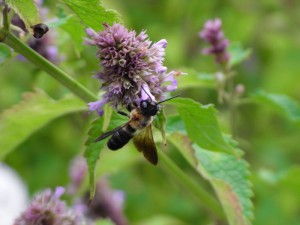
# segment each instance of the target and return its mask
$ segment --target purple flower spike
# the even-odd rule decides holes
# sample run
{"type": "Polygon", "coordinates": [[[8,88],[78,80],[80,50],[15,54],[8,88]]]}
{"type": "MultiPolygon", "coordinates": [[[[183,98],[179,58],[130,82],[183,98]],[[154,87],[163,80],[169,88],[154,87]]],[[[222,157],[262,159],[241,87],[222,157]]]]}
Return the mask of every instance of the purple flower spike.
{"type": "Polygon", "coordinates": [[[167,68],[163,66],[165,51],[167,44],[167,40],[163,39],[153,44],[148,38],[148,36],[144,30],[138,36],[134,30],[130,31],[120,24],[115,23],[112,27],[104,23],[105,30],[98,33],[89,28],[85,31],[90,38],[85,40],[86,44],[99,47],[97,55],[101,61],[102,71],[98,72],[96,76],[102,83],[101,88],[104,92],[100,101],[89,103],[90,110],[97,110],[102,116],[104,104],[109,103],[115,108],[133,106],[139,103],[140,100],[145,97],[142,87],[147,87],[149,96],[154,100],[163,99],[164,92],[177,89],[173,84],[173,88],[168,88],[164,83],[166,77],[173,76],[173,73],[167,73],[167,68]]]}
{"type": "Polygon", "coordinates": [[[50,189],[45,190],[43,193],[36,195],[28,208],[22,213],[20,217],[16,219],[14,225],[37,225],[41,224],[62,225],[82,225],[86,224],[83,219],[81,215],[72,211],[68,209],[64,201],[60,200],[61,195],[65,192],[64,188],[58,187],[53,194],[50,189]]]}
{"type": "Polygon", "coordinates": [[[229,41],[225,38],[221,28],[222,24],[221,20],[217,18],[213,20],[209,20],[205,23],[204,28],[199,34],[199,36],[211,45],[211,46],[202,50],[202,54],[207,54],[214,55],[217,63],[224,64],[226,64],[229,60],[230,56],[228,52],[227,53],[227,49],[229,42],[229,41]]]}

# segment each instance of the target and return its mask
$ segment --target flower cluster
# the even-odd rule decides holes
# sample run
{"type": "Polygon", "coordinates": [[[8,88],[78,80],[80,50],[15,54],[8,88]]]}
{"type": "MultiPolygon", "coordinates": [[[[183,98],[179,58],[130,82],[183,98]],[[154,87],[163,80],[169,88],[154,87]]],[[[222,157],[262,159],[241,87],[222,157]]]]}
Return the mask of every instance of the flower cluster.
{"type": "Polygon", "coordinates": [[[177,88],[177,83],[174,77],[178,72],[173,71],[168,73],[167,68],[163,66],[165,51],[167,44],[167,40],[163,39],[153,44],[148,38],[147,34],[143,31],[137,35],[135,31],[130,31],[120,24],[115,23],[112,27],[104,23],[105,30],[98,33],[91,29],[87,29],[86,33],[90,38],[86,40],[86,44],[97,46],[99,50],[97,54],[101,62],[102,67],[102,71],[98,72],[96,76],[102,83],[101,89],[105,92],[100,101],[89,103],[90,110],[98,110],[100,115],[103,113],[102,108],[108,101],[115,109],[120,106],[131,107],[139,103],[144,96],[157,100],[162,100],[164,92],[172,91],[177,88]]]}
{"type": "Polygon", "coordinates": [[[40,194],[37,195],[26,210],[26,211],[22,213],[20,217],[16,219],[14,225],[38,225],[42,224],[61,225],[84,225],[85,223],[83,219],[80,214],[74,212],[68,209],[64,201],[60,200],[61,195],[65,192],[63,187],[57,187],[54,193],[49,189],[40,194]]]}
{"type": "Polygon", "coordinates": [[[199,34],[199,36],[211,45],[211,47],[203,49],[202,53],[205,54],[210,54],[215,56],[216,62],[222,64],[226,64],[229,60],[229,52],[228,54],[227,49],[229,42],[226,38],[225,38],[221,28],[222,24],[221,20],[217,18],[213,20],[209,20],[205,23],[204,28],[199,34]]]}

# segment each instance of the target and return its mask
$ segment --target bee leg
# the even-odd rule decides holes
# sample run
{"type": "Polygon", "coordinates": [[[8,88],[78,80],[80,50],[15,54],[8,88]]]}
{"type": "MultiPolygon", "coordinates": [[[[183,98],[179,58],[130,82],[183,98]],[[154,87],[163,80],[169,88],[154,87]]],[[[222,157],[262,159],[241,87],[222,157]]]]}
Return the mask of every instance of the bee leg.
{"type": "Polygon", "coordinates": [[[119,114],[127,117],[130,118],[130,116],[125,112],[121,111],[117,111],[119,114]]]}

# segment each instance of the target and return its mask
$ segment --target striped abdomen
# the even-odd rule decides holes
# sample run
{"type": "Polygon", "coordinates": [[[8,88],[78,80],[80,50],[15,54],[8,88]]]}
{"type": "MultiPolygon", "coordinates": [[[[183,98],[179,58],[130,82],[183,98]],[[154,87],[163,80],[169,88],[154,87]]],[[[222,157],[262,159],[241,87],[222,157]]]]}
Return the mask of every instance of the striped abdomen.
{"type": "Polygon", "coordinates": [[[132,128],[128,123],[128,125],[119,129],[114,133],[113,133],[111,137],[107,143],[108,148],[112,150],[117,150],[121,148],[130,141],[130,140],[134,135],[136,131],[134,128],[132,128]]]}

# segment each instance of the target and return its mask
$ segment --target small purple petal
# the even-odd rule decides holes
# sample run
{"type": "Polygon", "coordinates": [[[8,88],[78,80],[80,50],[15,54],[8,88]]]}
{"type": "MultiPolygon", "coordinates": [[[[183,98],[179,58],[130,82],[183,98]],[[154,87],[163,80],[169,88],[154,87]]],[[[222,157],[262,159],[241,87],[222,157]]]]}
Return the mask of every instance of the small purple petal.
{"type": "Polygon", "coordinates": [[[121,191],[117,190],[119,191],[114,191],[112,195],[112,202],[114,202],[115,206],[120,209],[122,209],[124,203],[125,197],[125,195],[123,191],[121,191]]]}
{"type": "Polygon", "coordinates": [[[141,100],[146,100],[150,98],[152,100],[150,101],[155,101],[155,98],[151,93],[149,89],[149,86],[147,84],[143,84],[142,86],[141,95],[141,100]]]}
{"type": "Polygon", "coordinates": [[[97,111],[101,117],[103,114],[103,109],[102,109],[105,104],[106,104],[107,100],[103,98],[104,99],[99,100],[95,102],[92,102],[88,103],[88,105],[91,111],[97,111]]]}
{"type": "Polygon", "coordinates": [[[163,48],[166,48],[167,46],[167,40],[165,39],[163,39],[158,42],[156,43],[159,45],[163,48]]]}
{"type": "Polygon", "coordinates": [[[58,199],[62,196],[65,191],[65,188],[61,187],[57,187],[55,190],[54,194],[54,198],[58,199]]]}

